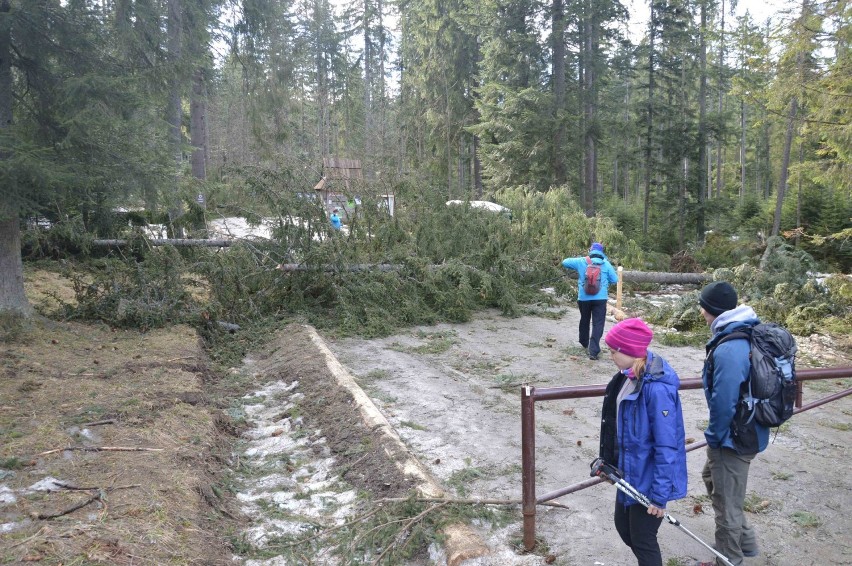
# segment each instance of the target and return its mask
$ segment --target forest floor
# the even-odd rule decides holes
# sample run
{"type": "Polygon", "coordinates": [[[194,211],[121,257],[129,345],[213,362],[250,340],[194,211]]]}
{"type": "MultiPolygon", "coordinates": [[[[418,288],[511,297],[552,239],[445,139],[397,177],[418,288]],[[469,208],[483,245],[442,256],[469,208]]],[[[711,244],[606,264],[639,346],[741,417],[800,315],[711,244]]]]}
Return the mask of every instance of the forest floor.
{"type": "MultiPolygon", "coordinates": [[[[214,375],[195,331],[182,326],[142,333],[112,330],[103,325],[63,323],[42,319],[3,343],[0,361],[0,563],[89,564],[344,564],[334,557],[280,543],[287,537],[302,537],[357,515],[365,491],[375,500],[403,495],[414,485],[410,477],[400,473],[390,453],[362,418],[350,395],[337,386],[324,354],[303,325],[290,325],[226,375],[214,375]]],[[[605,383],[615,370],[605,354],[590,362],[576,343],[576,307],[566,304],[510,320],[494,312],[478,313],[470,323],[417,327],[377,340],[323,338],[325,342],[415,457],[451,498],[520,499],[520,388],[605,383]]],[[[781,428],[769,449],[755,459],[749,483],[749,518],[757,529],[762,554],[745,565],[827,565],[852,563],[852,478],[848,475],[852,409],[847,398],[798,415],[781,428]]],[[[474,521],[473,528],[490,551],[465,565],[624,565],[634,562],[612,527],[613,487],[598,485],[559,499],[567,508],[538,507],[535,552],[520,552],[520,507],[510,507],[505,525],[474,521]]],[[[541,402],[536,407],[536,482],[539,495],[587,479],[589,463],[597,453],[600,399],[541,402]]],[[[689,454],[689,496],[669,507],[670,512],[704,540],[712,541],[713,515],[699,478],[704,455],[699,450],[689,454]]],[[[816,336],[799,338],[801,367],[852,365],[849,345],[816,336]]],[[[710,554],[674,527],[663,524],[660,537],[667,566],[687,565],[710,554]]],[[[656,346],[651,347],[670,361],[683,378],[697,377],[703,360],[703,348],[656,346]]],[[[684,391],[683,402],[688,437],[700,441],[707,413],[701,391],[684,391]]],[[[805,403],[851,386],[852,379],[806,382],[805,403]]],[[[404,562],[421,566],[447,560],[438,544],[404,562]]],[[[44,291],[29,285],[32,301],[44,300],[44,291]]],[[[53,276],[45,274],[36,278],[42,285],[53,276]]]]}

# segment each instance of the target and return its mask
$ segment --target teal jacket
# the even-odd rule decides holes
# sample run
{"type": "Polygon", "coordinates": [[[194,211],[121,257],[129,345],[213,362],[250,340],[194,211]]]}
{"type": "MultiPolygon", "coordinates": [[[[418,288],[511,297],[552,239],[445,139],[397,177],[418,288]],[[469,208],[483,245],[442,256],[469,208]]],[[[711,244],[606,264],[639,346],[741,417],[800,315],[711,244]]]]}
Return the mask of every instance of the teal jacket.
{"type": "Polygon", "coordinates": [[[578,281],[579,289],[578,300],[582,301],[599,300],[606,300],[608,297],[608,286],[617,283],[618,279],[617,273],[603,252],[592,252],[589,257],[594,264],[601,265],[601,287],[598,293],[590,296],[584,292],[585,273],[588,266],[586,256],[567,258],[562,261],[563,268],[570,269],[577,271],[579,276],[578,281]]]}

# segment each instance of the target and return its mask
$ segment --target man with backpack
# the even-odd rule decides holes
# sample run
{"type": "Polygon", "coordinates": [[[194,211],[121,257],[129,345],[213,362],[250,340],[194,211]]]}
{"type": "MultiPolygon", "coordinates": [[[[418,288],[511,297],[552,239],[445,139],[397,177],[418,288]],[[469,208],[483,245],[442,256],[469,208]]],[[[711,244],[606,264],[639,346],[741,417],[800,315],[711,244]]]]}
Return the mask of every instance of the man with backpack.
{"type": "MultiPolygon", "coordinates": [[[[718,280],[705,286],[700,293],[700,311],[711,330],[711,338],[706,346],[707,354],[702,375],[709,412],[709,420],[705,435],[707,442],[707,461],[701,473],[715,512],[715,548],[737,566],[742,565],[744,557],[758,556],[758,547],[755,534],[743,511],[750,464],[755,455],[768,447],[769,428],[750,418],[745,404],[741,402],[741,396],[748,388],[751,366],[751,346],[748,334],[729,335],[736,332],[748,332],[760,323],[755,311],[747,305],[737,306],[737,293],[730,283],[718,280]]],[[[722,562],[701,562],[698,566],[711,566],[722,562]]]]}
{"type": "Polygon", "coordinates": [[[572,269],[578,272],[578,306],[580,314],[579,331],[579,343],[586,349],[590,360],[597,360],[601,349],[599,343],[603,334],[609,285],[618,282],[618,275],[604,253],[604,246],[596,241],[591,247],[587,256],[567,258],[562,261],[562,266],[567,269],[572,269]]]}

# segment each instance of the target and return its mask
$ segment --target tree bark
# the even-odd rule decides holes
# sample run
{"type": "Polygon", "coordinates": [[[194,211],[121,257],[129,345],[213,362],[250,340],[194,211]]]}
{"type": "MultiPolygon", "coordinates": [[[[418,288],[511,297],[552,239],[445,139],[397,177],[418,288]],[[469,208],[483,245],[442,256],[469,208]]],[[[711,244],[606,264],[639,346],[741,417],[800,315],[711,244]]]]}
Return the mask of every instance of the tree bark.
{"type": "Polygon", "coordinates": [[[783,202],[786,192],[792,142],[798,109],[798,98],[794,95],[791,101],[784,141],[784,147],[778,188],[776,198],[776,203],[772,230],[770,236],[777,236],[780,231],[781,215],[783,202]]]}
{"type": "Polygon", "coordinates": [[[741,181],[740,188],[740,202],[745,198],[746,190],[746,144],[747,138],[746,133],[746,107],[744,99],[741,99],[741,133],[740,156],[741,181]]]}
{"type": "MultiPolygon", "coordinates": [[[[233,240],[217,239],[150,239],[146,242],[152,246],[170,245],[178,247],[228,247],[237,243],[233,240]]],[[[92,241],[92,245],[98,247],[122,247],[129,244],[131,240],[121,239],[99,239],[92,241]]]]}
{"type": "Polygon", "coordinates": [[[553,62],[552,67],[553,79],[554,101],[553,117],[556,125],[553,142],[553,169],[554,181],[556,185],[563,185],[566,181],[566,167],[563,146],[566,130],[563,117],[566,91],[565,68],[566,48],[564,35],[565,23],[564,8],[562,0],[552,0],[552,44],[553,62]]]}
{"type": "Polygon", "coordinates": [[[586,46],[585,50],[584,81],[583,97],[584,103],[584,192],[585,199],[584,210],[587,216],[595,216],[595,200],[597,184],[597,162],[595,133],[596,123],[597,95],[596,72],[597,33],[596,9],[594,1],[588,0],[585,7],[584,38],[586,46]]]}
{"type": "Polygon", "coordinates": [[[707,0],[702,0],[700,7],[701,26],[699,31],[700,69],[699,98],[698,147],[699,152],[697,172],[698,176],[697,185],[697,201],[698,201],[696,222],[697,240],[699,244],[704,241],[705,223],[704,211],[705,207],[705,191],[707,168],[706,112],[707,75],[706,70],[706,46],[707,0]]]}
{"type": "Polygon", "coordinates": [[[32,308],[25,294],[21,253],[19,221],[17,217],[0,219],[0,313],[11,312],[30,317],[32,313],[32,308]]]}
{"type": "MultiPolygon", "coordinates": [[[[725,27],[725,2],[722,0],[721,7],[721,27],[719,51],[719,66],[718,89],[718,115],[722,116],[723,111],[724,89],[724,77],[725,27]]],[[[717,142],[716,167],[716,184],[715,195],[717,199],[721,194],[723,186],[723,150],[724,140],[721,132],[719,132],[719,138],[717,142]]]]}
{"type": "MultiPolygon", "coordinates": [[[[19,221],[16,208],[4,198],[0,196],[0,313],[12,312],[26,316],[32,315],[32,309],[24,290],[21,254],[19,221]]],[[[11,7],[10,0],[0,0],[0,132],[7,130],[13,121],[11,59],[11,29],[9,19],[11,7]]],[[[0,152],[0,160],[6,160],[10,156],[5,152],[0,152]]],[[[5,188],[0,194],[5,194],[5,188]]]]}
{"type": "Polygon", "coordinates": [[[169,229],[172,235],[181,236],[183,231],[175,227],[175,222],[184,213],[179,192],[181,171],[183,162],[182,147],[182,141],[181,74],[179,68],[182,57],[182,5],[181,0],[168,0],[167,32],[167,46],[171,64],[172,77],[169,88],[167,118],[170,128],[172,146],[175,163],[174,180],[174,192],[168,197],[169,229]]]}
{"type": "Polygon", "coordinates": [[[373,118],[372,92],[373,84],[373,45],[371,35],[371,8],[369,0],[364,0],[363,5],[364,12],[363,16],[364,62],[364,93],[363,97],[364,111],[364,159],[362,165],[368,179],[372,179],[370,162],[373,158],[373,146],[372,142],[373,118]]]}
{"type": "Polygon", "coordinates": [[[648,71],[649,78],[648,83],[648,96],[647,111],[648,113],[646,135],[644,189],[643,230],[643,235],[647,235],[648,230],[651,186],[653,145],[653,112],[655,79],[654,70],[654,56],[656,28],[654,4],[652,0],[650,11],[649,48],[648,71]]]}
{"type": "MultiPolygon", "coordinates": [[[[10,6],[10,0],[0,0],[0,36],[0,131],[11,127],[13,115],[12,97],[13,93],[13,87],[11,71],[11,31],[9,18],[10,6]]],[[[0,159],[6,159],[6,155],[0,154],[0,159]]],[[[4,211],[0,209],[0,215],[4,211]]]]}
{"type": "Polygon", "coordinates": [[[480,143],[478,135],[473,135],[473,170],[475,194],[481,201],[483,194],[482,169],[479,153],[479,147],[480,143]]]}
{"type": "Polygon", "coordinates": [[[207,158],[207,130],[206,126],[207,110],[205,71],[202,67],[197,67],[193,76],[192,98],[190,105],[190,115],[191,143],[193,147],[191,162],[193,177],[199,180],[206,180],[207,158]]]}

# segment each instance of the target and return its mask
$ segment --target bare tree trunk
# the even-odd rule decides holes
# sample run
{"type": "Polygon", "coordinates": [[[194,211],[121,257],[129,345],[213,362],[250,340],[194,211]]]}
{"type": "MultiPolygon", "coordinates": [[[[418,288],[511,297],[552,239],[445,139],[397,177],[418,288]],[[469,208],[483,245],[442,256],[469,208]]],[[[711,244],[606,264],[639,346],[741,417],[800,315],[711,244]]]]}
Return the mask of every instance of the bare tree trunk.
{"type": "MultiPolygon", "coordinates": [[[[0,0],[0,132],[4,131],[12,125],[13,115],[13,84],[11,70],[11,28],[9,14],[11,9],[9,0],[0,0]]],[[[0,153],[0,159],[7,159],[8,155],[0,153]]],[[[0,208],[0,214],[7,212],[0,208]]]]}
{"type": "MultiPolygon", "coordinates": [[[[27,316],[32,315],[32,308],[25,294],[21,256],[20,231],[17,210],[4,196],[0,196],[0,313],[12,312],[27,316]]],[[[10,59],[11,55],[11,29],[9,15],[11,9],[10,0],[0,0],[0,132],[5,132],[13,123],[13,109],[12,102],[13,88],[10,59]]],[[[0,151],[0,162],[9,159],[9,153],[0,151]]],[[[0,195],[6,195],[5,187],[0,195]]]]}
{"type": "MultiPolygon", "coordinates": [[[[798,95],[794,93],[791,99],[784,142],[781,168],[772,230],[771,236],[779,236],[783,201],[786,194],[791,149],[799,107],[799,100],[798,95]]],[[[796,56],[797,64],[797,71],[796,80],[804,82],[804,68],[805,54],[800,46],[796,56]]],[[[808,0],[802,0],[801,20],[803,22],[808,12],[808,0]]]]}
{"type": "MultiPolygon", "coordinates": [[[[385,70],[384,62],[385,60],[385,32],[383,18],[383,4],[382,0],[377,0],[376,8],[379,31],[379,42],[377,58],[378,62],[378,75],[377,79],[378,87],[376,90],[379,98],[378,102],[379,106],[379,142],[380,148],[379,155],[380,161],[376,164],[372,170],[375,171],[382,162],[382,158],[385,156],[386,144],[386,113],[385,70]]],[[[373,100],[374,107],[377,101],[373,100]]]]}
{"type": "Polygon", "coordinates": [[[594,2],[588,0],[585,5],[584,39],[586,47],[584,51],[585,55],[584,92],[583,100],[584,104],[584,209],[587,216],[593,216],[595,212],[595,198],[597,186],[597,164],[595,132],[596,122],[596,71],[597,29],[594,2]]]}
{"type": "Polygon", "coordinates": [[[190,114],[191,144],[193,148],[191,158],[192,173],[194,178],[201,180],[206,180],[207,160],[207,93],[204,68],[198,67],[193,75],[192,99],[190,103],[190,114]]]}
{"type": "Polygon", "coordinates": [[[707,165],[706,114],[706,98],[707,84],[706,61],[706,46],[707,0],[702,0],[700,7],[701,26],[699,31],[700,67],[699,100],[698,145],[699,153],[697,171],[698,175],[697,186],[697,193],[698,207],[696,220],[697,240],[700,244],[704,241],[705,223],[705,192],[707,165]]]}
{"type": "Polygon", "coordinates": [[[364,61],[364,93],[363,98],[365,118],[364,129],[364,158],[362,165],[367,179],[372,179],[372,167],[368,167],[368,161],[373,158],[372,135],[373,123],[372,104],[373,72],[372,66],[373,62],[373,49],[372,40],[370,34],[370,15],[371,9],[370,4],[370,0],[364,0],[363,6],[364,10],[363,19],[363,23],[364,51],[363,55],[364,61]]]}
{"type": "Polygon", "coordinates": [[[740,172],[741,176],[740,191],[740,202],[745,198],[746,190],[746,111],[746,106],[744,100],[741,99],[741,132],[740,155],[740,172]]]}
{"type": "Polygon", "coordinates": [[[566,89],[565,72],[565,66],[566,48],[564,36],[565,22],[563,0],[552,0],[552,35],[554,107],[553,116],[556,125],[553,142],[553,168],[554,182],[558,185],[564,184],[567,177],[565,159],[563,148],[564,139],[566,130],[563,116],[564,110],[566,89]]]}
{"type": "MultiPolygon", "coordinates": [[[[204,67],[198,66],[193,75],[192,94],[190,104],[190,130],[192,150],[191,159],[192,176],[202,182],[206,180],[207,162],[207,94],[204,67]]],[[[193,230],[195,237],[207,238],[206,213],[206,194],[200,190],[196,196],[196,204],[201,208],[202,214],[194,223],[193,230]]]]}
{"type": "MultiPolygon", "coordinates": [[[[718,115],[722,116],[723,109],[724,87],[724,71],[725,67],[724,63],[725,49],[725,0],[721,1],[721,27],[719,51],[719,66],[718,89],[718,115]]],[[[723,151],[724,139],[720,132],[717,144],[716,167],[717,171],[715,196],[718,198],[721,194],[723,185],[723,151]]]]}
{"type": "Polygon", "coordinates": [[[781,169],[777,194],[773,225],[770,236],[777,236],[780,232],[781,215],[783,202],[786,192],[792,142],[798,109],[798,98],[794,95],[791,101],[787,123],[781,169]]]}
{"type": "Polygon", "coordinates": [[[477,199],[482,199],[483,193],[482,173],[481,162],[479,156],[479,137],[476,135],[473,136],[473,164],[474,186],[477,199]]]}
{"type": "Polygon", "coordinates": [[[182,167],[182,136],[181,127],[182,123],[181,90],[182,82],[179,70],[182,54],[182,9],[181,0],[168,0],[167,35],[167,46],[170,60],[172,64],[172,75],[168,100],[167,119],[170,127],[172,147],[175,161],[175,170],[173,178],[173,192],[168,199],[169,213],[169,230],[174,237],[182,237],[182,230],[175,226],[176,220],[184,213],[180,196],[180,174],[182,167]]]}
{"type": "Polygon", "coordinates": [[[645,177],[643,221],[643,235],[647,235],[648,230],[651,184],[652,168],[653,142],[653,109],[655,80],[654,67],[655,41],[656,29],[654,7],[654,3],[651,2],[650,12],[649,51],[648,111],[645,157],[645,177]]]}
{"type": "Polygon", "coordinates": [[[19,222],[18,217],[15,216],[0,220],[0,313],[11,312],[30,317],[32,313],[32,308],[26,296],[24,288],[19,222]]]}
{"type": "MultiPolygon", "coordinates": [[[[328,125],[328,68],[323,41],[318,39],[314,56],[316,74],[317,126],[317,137],[319,153],[322,157],[330,154],[327,129],[328,125]]],[[[324,0],[314,0],[313,17],[317,36],[321,37],[326,14],[325,9],[327,5],[324,0]]]]}
{"type": "MultiPolygon", "coordinates": [[[[804,159],[804,142],[800,140],[799,151],[799,170],[797,176],[797,190],[796,213],[796,227],[797,229],[801,227],[801,214],[802,192],[802,173],[801,169],[804,159]]],[[[798,245],[800,236],[798,229],[796,232],[795,241],[796,245],[798,245]]]]}

